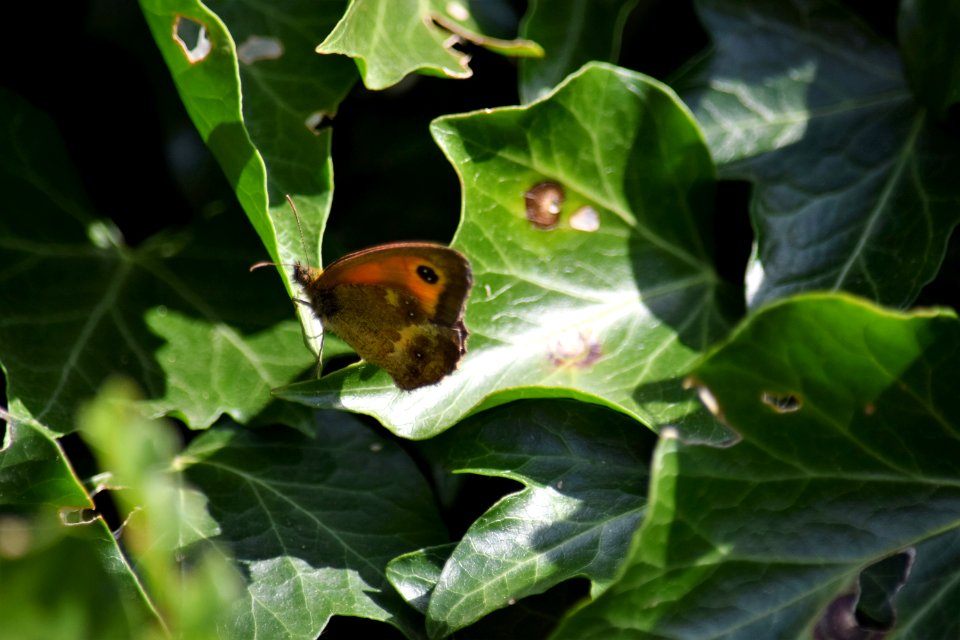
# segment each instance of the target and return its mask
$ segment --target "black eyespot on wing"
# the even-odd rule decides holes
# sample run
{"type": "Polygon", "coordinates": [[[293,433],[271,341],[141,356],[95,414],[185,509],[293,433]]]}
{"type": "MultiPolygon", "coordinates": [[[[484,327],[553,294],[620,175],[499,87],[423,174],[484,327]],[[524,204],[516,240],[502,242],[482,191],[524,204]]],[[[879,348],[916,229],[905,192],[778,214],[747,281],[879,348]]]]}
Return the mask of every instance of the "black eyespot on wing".
{"type": "Polygon", "coordinates": [[[424,281],[429,284],[434,284],[439,281],[439,277],[433,268],[426,265],[419,265],[416,270],[417,275],[424,281]]]}

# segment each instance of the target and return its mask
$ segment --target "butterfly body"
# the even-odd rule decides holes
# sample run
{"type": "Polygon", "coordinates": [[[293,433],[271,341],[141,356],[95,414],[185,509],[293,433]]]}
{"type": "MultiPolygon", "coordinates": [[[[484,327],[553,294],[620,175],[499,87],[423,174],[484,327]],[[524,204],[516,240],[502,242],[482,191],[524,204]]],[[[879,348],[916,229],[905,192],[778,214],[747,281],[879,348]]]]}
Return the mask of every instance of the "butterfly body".
{"type": "Polygon", "coordinates": [[[455,369],[466,350],[467,330],[463,322],[464,307],[472,284],[470,264],[462,254],[443,245],[421,242],[403,242],[377,246],[350,254],[332,263],[323,271],[297,264],[294,268],[294,279],[303,286],[311,306],[326,329],[336,334],[351,346],[361,358],[386,370],[401,389],[409,390],[436,383],[455,369]]]}

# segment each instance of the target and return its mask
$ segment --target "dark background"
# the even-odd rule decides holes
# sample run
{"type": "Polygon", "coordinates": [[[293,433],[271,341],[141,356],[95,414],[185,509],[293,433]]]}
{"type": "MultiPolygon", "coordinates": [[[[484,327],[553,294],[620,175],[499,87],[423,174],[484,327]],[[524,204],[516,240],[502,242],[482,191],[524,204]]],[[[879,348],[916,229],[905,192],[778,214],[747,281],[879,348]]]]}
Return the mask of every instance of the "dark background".
{"type": "MultiPolygon", "coordinates": [[[[244,216],[222,174],[193,128],[136,3],[129,0],[87,0],[55,3],[20,3],[4,8],[5,37],[0,40],[0,82],[54,117],[97,214],[115,222],[131,246],[167,227],[187,225],[198,216],[216,214],[244,216]]],[[[332,123],[336,188],[324,254],[330,257],[377,242],[415,238],[449,241],[457,225],[461,192],[456,175],[430,137],[428,123],[439,115],[518,103],[515,61],[469,46],[473,78],[461,81],[417,76],[388,91],[369,92],[358,83],[332,123]],[[447,178],[428,191],[412,191],[405,188],[410,170],[447,178]],[[402,163],[391,153],[369,155],[377,140],[405,146],[402,163]],[[371,226],[369,214],[380,212],[383,223],[371,226]]],[[[619,64],[664,80],[709,43],[688,0],[642,1],[627,23],[619,64]]],[[[714,241],[720,274],[740,288],[752,238],[748,217],[749,185],[724,181],[719,186],[714,241]]],[[[445,513],[455,538],[498,497],[518,486],[508,481],[467,476],[459,492],[456,508],[445,513]]],[[[940,278],[923,292],[920,304],[951,304],[957,301],[958,249],[953,241],[940,278]]],[[[897,0],[864,0],[848,3],[892,42],[896,39],[897,0]]],[[[376,637],[394,637],[386,624],[338,617],[323,634],[324,638],[357,637],[365,631],[376,637]]],[[[93,472],[92,460],[77,436],[68,436],[62,441],[81,478],[93,472]]],[[[114,527],[118,521],[107,496],[97,503],[114,527]]],[[[564,599],[585,594],[585,584],[563,586],[564,599]]],[[[526,8],[523,0],[505,1],[519,18],[526,8]]],[[[417,458],[415,445],[401,443],[417,458]]],[[[190,431],[181,429],[186,441],[190,431]]]]}

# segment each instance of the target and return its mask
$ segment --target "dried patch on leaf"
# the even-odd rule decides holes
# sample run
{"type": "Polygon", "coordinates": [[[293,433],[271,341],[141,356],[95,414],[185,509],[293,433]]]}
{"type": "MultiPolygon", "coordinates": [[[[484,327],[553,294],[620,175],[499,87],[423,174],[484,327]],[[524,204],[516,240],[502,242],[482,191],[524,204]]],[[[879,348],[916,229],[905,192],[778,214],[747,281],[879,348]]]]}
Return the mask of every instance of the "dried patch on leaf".
{"type": "Polygon", "coordinates": [[[28,520],[20,516],[12,514],[0,515],[0,558],[11,560],[24,556],[32,548],[33,530],[28,520]]]}
{"type": "Polygon", "coordinates": [[[588,331],[570,330],[557,338],[550,344],[548,357],[552,365],[558,368],[566,368],[570,367],[583,368],[590,366],[600,359],[602,352],[599,343],[593,335],[588,331]]]}
{"type": "Polygon", "coordinates": [[[470,19],[470,13],[467,7],[460,2],[451,1],[446,4],[445,9],[446,13],[455,20],[463,22],[470,19]]]}
{"type": "Polygon", "coordinates": [[[565,196],[564,188],[558,183],[548,181],[537,184],[524,194],[527,219],[536,227],[542,229],[552,229],[557,225],[565,196]]]}
{"type": "Polygon", "coordinates": [[[593,232],[598,230],[600,225],[599,214],[592,206],[582,206],[574,212],[570,219],[570,225],[573,229],[586,232],[593,232]]]}
{"type": "Polygon", "coordinates": [[[283,56],[284,52],[284,48],[282,42],[278,38],[259,36],[254,35],[249,37],[241,44],[237,48],[237,52],[238,58],[242,63],[250,65],[263,60],[276,60],[283,56]]]}

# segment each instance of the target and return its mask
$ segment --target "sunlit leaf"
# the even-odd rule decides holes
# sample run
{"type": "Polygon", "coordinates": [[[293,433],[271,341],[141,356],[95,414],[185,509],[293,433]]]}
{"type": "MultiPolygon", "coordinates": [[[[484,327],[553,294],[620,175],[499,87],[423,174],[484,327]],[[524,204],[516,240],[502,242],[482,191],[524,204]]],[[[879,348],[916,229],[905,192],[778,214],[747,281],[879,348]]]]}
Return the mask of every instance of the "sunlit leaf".
{"type": "Polygon", "coordinates": [[[431,0],[351,0],[349,8],[330,35],[316,49],[322,54],[344,54],[355,59],[366,86],[371,89],[383,89],[399,82],[404,76],[415,71],[454,78],[470,77],[469,56],[455,48],[455,44],[468,41],[508,55],[527,56],[542,56],[542,50],[536,43],[526,40],[504,40],[485,36],[470,11],[470,3],[463,1],[431,0]]]}
{"type": "Polygon", "coordinates": [[[713,269],[706,237],[712,213],[713,175],[709,157],[690,115],[667,88],[649,78],[607,65],[591,64],[573,76],[546,100],[529,105],[440,118],[433,125],[434,135],[459,172],[464,190],[463,221],[453,244],[472,260],[474,285],[464,320],[470,332],[468,351],[457,372],[435,385],[408,392],[399,391],[385,373],[370,366],[350,367],[325,378],[278,390],[279,396],[317,406],[333,406],[373,415],[397,434],[414,438],[430,437],[477,409],[519,398],[543,396],[573,397],[612,406],[655,427],[671,423],[704,438],[722,438],[722,431],[682,386],[683,375],[704,349],[727,329],[726,292],[713,269]],[[556,228],[544,228],[528,219],[528,206],[538,206],[538,185],[553,185],[563,196],[556,228]]]}

